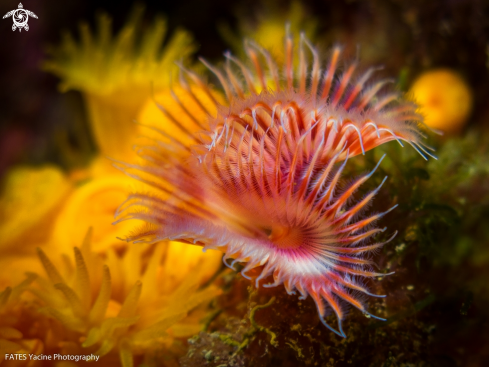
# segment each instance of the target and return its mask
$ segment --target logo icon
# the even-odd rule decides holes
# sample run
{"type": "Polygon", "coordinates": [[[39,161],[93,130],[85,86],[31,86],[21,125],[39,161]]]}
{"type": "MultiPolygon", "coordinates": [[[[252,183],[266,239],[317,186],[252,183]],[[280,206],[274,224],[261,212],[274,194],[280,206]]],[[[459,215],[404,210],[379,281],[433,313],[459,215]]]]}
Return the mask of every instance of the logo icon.
{"type": "Polygon", "coordinates": [[[12,16],[14,25],[13,23],[12,30],[14,31],[18,28],[20,33],[23,27],[27,32],[29,29],[28,24],[27,24],[29,16],[33,17],[37,19],[38,17],[32,12],[28,10],[23,9],[23,5],[19,2],[18,8],[9,12],[3,16],[3,19],[12,16]]]}

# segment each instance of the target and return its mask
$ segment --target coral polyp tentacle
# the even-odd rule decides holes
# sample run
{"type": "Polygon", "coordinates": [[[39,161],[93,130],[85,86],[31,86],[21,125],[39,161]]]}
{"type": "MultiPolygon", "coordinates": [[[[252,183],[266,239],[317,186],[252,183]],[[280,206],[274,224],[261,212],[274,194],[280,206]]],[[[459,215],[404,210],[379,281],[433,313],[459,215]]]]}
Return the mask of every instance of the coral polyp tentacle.
{"type": "Polygon", "coordinates": [[[223,263],[234,270],[235,263],[246,263],[241,272],[244,278],[254,279],[256,286],[273,287],[283,284],[289,295],[299,291],[301,300],[310,295],[316,304],[321,321],[327,328],[344,338],[342,322],[347,304],[354,306],[366,315],[382,319],[367,312],[359,294],[375,296],[359,279],[389,275],[372,271],[373,262],[367,256],[393,239],[395,234],[385,242],[367,243],[370,239],[386,229],[371,226],[396,206],[382,213],[363,215],[387,178],[353,205],[351,198],[371,178],[384,157],[380,159],[374,169],[343,188],[342,178],[348,159],[389,141],[408,142],[424,157],[431,150],[420,141],[422,135],[418,130],[421,123],[412,103],[403,102],[396,93],[381,94],[389,80],[380,80],[367,87],[376,69],[370,68],[356,76],[360,67],[356,61],[341,71],[341,47],[334,47],[328,62],[323,63],[317,51],[303,35],[297,52],[289,35],[285,43],[283,65],[278,64],[268,51],[250,41],[244,44],[250,63],[243,62],[226,52],[226,65],[221,69],[201,60],[218,80],[227,101],[222,105],[218,104],[216,94],[196,73],[181,67],[180,83],[190,102],[209,115],[207,120],[201,120],[186,107],[184,97],[172,93],[176,103],[195,126],[205,127],[205,131],[193,134],[164,106],[159,107],[163,114],[182,132],[198,142],[194,147],[186,147],[182,139],[167,139],[172,135],[163,129],[157,129],[166,143],[157,143],[151,147],[138,147],[137,152],[147,162],[142,165],[115,162],[119,168],[157,189],[161,196],[142,193],[132,194],[117,212],[118,220],[141,219],[149,224],[127,239],[136,242],[154,242],[164,238],[202,245],[205,249],[217,249],[224,252],[223,263]],[[194,88],[200,88],[217,109],[217,113],[213,115],[194,88]],[[338,320],[337,330],[330,326],[324,318],[332,310],[338,320]],[[311,64],[307,60],[307,49],[313,54],[311,64]],[[274,282],[263,284],[271,276],[274,282]]]}

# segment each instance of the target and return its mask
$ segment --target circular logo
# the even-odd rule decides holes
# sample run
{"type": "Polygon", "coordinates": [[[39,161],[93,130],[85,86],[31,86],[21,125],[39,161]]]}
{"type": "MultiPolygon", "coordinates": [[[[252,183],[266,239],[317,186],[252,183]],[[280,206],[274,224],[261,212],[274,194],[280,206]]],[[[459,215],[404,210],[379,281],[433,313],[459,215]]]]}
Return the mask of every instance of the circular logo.
{"type": "Polygon", "coordinates": [[[22,28],[26,26],[28,21],[28,14],[26,10],[22,9],[16,9],[13,14],[12,16],[15,27],[22,28]]]}

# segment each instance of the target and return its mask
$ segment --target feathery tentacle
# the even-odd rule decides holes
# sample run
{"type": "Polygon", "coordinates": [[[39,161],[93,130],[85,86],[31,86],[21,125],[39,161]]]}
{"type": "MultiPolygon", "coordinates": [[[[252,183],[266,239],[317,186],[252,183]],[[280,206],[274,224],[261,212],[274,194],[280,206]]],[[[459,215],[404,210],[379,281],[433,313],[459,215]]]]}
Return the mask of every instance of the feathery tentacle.
{"type": "MultiPolygon", "coordinates": [[[[141,148],[140,155],[146,157],[147,165],[141,166],[116,162],[120,168],[164,192],[169,200],[141,193],[131,195],[117,212],[119,220],[138,218],[149,223],[138,232],[128,237],[127,241],[150,242],[167,239],[202,245],[204,249],[218,249],[224,252],[223,263],[232,268],[236,262],[246,263],[241,275],[250,279],[249,270],[262,267],[255,281],[257,287],[263,279],[272,276],[274,282],[263,287],[284,285],[288,293],[298,290],[302,298],[311,295],[317,306],[321,322],[338,335],[345,336],[342,326],[346,304],[352,305],[368,316],[380,318],[369,313],[357,293],[375,296],[358,280],[362,277],[377,277],[388,275],[372,271],[371,262],[365,255],[378,249],[395,236],[384,242],[368,244],[369,238],[386,229],[372,228],[372,224],[394,208],[365,218],[360,216],[379,190],[385,180],[356,204],[348,203],[355,191],[369,179],[382,159],[372,172],[359,178],[340,194],[338,189],[343,169],[348,159],[391,140],[406,141],[422,154],[431,155],[421,142],[420,118],[415,112],[415,105],[402,101],[396,93],[379,94],[389,81],[382,80],[365,87],[376,69],[370,69],[356,77],[357,63],[353,63],[343,71],[339,69],[341,49],[336,46],[322,72],[320,55],[303,36],[298,49],[298,75],[294,75],[294,45],[290,36],[285,40],[285,65],[278,65],[268,52],[252,42],[245,44],[251,67],[227,53],[227,63],[222,71],[201,60],[219,80],[228,103],[218,107],[217,115],[208,117],[208,121],[195,121],[196,125],[207,125],[205,133],[193,135],[201,140],[192,149],[193,154],[179,144],[158,144],[154,150],[141,148]],[[327,324],[324,318],[330,308],[338,319],[337,329],[327,324]],[[312,52],[312,66],[307,62],[306,49],[312,52]]],[[[188,84],[196,84],[218,105],[211,89],[193,72],[182,70],[182,86],[194,103],[197,98],[188,84]]],[[[185,113],[190,114],[181,97],[175,100],[185,113]]],[[[178,126],[178,115],[170,119],[178,126]]]]}

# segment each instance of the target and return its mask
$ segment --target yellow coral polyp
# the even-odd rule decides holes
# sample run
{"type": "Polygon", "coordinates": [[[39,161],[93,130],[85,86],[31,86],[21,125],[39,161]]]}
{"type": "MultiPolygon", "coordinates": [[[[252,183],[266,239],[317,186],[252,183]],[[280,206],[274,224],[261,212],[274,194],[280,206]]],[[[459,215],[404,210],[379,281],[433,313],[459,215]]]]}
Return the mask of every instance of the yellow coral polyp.
{"type": "Polygon", "coordinates": [[[432,128],[440,130],[449,134],[455,134],[461,131],[461,130],[467,122],[471,112],[473,103],[473,96],[470,87],[460,75],[454,71],[449,69],[435,69],[437,70],[428,71],[423,74],[415,81],[410,90],[415,102],[419,104],[419,111],[424,117],[425,124],[432,128]]]}
{"type": "Polygon", "coordinates": [[[228,43],[232,45],[234,50],[240,58],[244,57],[242,36],[253,40],[259,45],[270,52],[274,59],[280,63],[284,61],[283,42],[285,42],[286,32],[286,23],[291,35],[296,35],[293,42],[298,45],[299,35],[302,31],[309,39],[314,40],[318,23],[317,20],[309,16],[304,6],[298,1],[293,1],[287,10],[282,4],[278,7],[272,3],[264,3],[267,10],[260,15],[256,22],[250,22],[250,20],[242,17],[238,25],[240,32],[239,36],[234,36],[229,28],[221,25],[221,32],[222,36],[228,43]]]}
{"type": "MultiPolygon", "coordinates": [[[[58,331],[46,341],[46,348],[54,348],[62,353],[69,349],[71,353],[93,353],[100,356],[106,356],[105,361],[113,359],[115,353],[124,367],[132,366],[135,355],[145,355],[163,346],[172,344],[172,334],[169,329],[187,316],[190,311],[219,294],[217,287],[210,286],[198,291],[204,272],[194,269],[194,273],[181,283],[170,293],[162,292],[158,285],[165,272],[161,265],[161,259],[165,251],[166,243],[158,243],[144,265],[144,254],[151,247],[143,245],[128,250],[121,260],[113,251],[104,266],[102,258],[90,250],[89,234],[80,249],[75,247],[74,252],[75,262],[64,261],[67,270],[63,272],[40,248],[38,254],[48,278],[37,276],[37,287],[31,289],[44,306],[40,310],[55,321],[52,329],[58,331]]],[[[197,328],[201,324],[197,321],[197,328]]]]}
{"type": "Polygon", "coordinates": [[[139,225],[126,222],[113,226],[114,214],[117,208],[134,186],[134,181],[128,177],[117,175],[105,175],[83,184],[74,191],[67,199],[64,206],[57,216],[53,233],[53,243],[68,249],[72,248],[78,244],[78,239],[83,237],[88,227],[93,227],[93,238],[92,247],[95,252],[102,252],[113,246],[118,247],[124,246],[124,242],[116,239],[135,229],[139,225]]]}
{"type": "Polygon", "coordinates": [[[65,34],[62,43],[57,47],[50,50],[51,58],[44,63],[44,69],[53,73],[61,78],[60,90],[66,91],[71,89],[81,91],[85,101],[93,135],[102,154],[115,158],[124,159],[131,154],[131,143],[137,134],[137,127],[134,122],[137,112],[145,101],[151,94],[152,86],[157,90],[168,87],[171,77],[178,75],[179,68],[174,61],[187,58],[194,50],[191,36],[183,30],[177,30],[169,41],[164,50],[161,50],[167,31],[166,22],[158,16],[151,26],[143,32],[142,27],[143,8],[136,7],[130,19],[116,37],[111,34],[111,19],[104,13],[97,18],[98,30],[94,35],[86,23],[80,25],[80,42],[76,42],[70,34],[65,34]]]}
{"type": "Polygon", "coordinates": [[[185,279],[193,273],[194,269],[200,269],[201,281],[206,282],[212,277],[222,264],[222,253],[215,250],[208,250],[204,253],[201,246],[189,246],[180,242],[172,241],[167,244],[165,259],[162,265],[165,270],[165,274],[160,283],[161,289],[165,292],[171,292],[175,290],[177,285],[185,281],[185,279]]]}
{"type": "MultiPolygon", "coordinates": [[[[171,138],[176,139],[188,146],[195,144],[194,140],[190,139],[186,131],[190,131],[193,135],[204,127],[197,125],[195,121],[205,122],[209,115],[216,115],[216,106],[209,95],[201,88],[195,85],[186,90],[179,86],[173,88],[157,94],[153,97],[147,99],[140,111],[137,118],[139,125],[139,134],[143,137],[162,139],[161,135],[157,131],[163,128],[168,132],[171,138]],[[192,92],[194,99],[188,91],[192,92]],[[179,102],[177,104],[174,95],[179,102]]],[[[223,96],[215,92],[211,92],[214,99],[221,103],[224,103],[223,96]]]]}
{"type": "Polygon", "coordinates": [[[4,258],[7,252],[12,251],[17,254],[28,251],[38,245],[46,242],[51,234],[53,219],[63,200],[69,193],[73,187],[60,169],[53,166],[44,166],[42,167],[18,167],[10,171],[6,176],[3,183],[3,191],[0,197],[0,249],[4,258]]]}
{"type": "MultiPolygon", "coordinates": [[[[23,333],[23,326],[30,321],[25,320],[25,311],[21,297],[25,291],[36,277],[31,274],[21,282],[12,287],[8,286],[2,291],[0,291],[0,364],[3,366],[15,366],[17,361],[5,361],[5,355],[12,353],[37,353],[41,352],[40,348],[40,344],[36,339],[29,340],[27,335],[23,333]]],[[[34,325],[29,325],[29,328],[34,328],[34,325]]]]}

